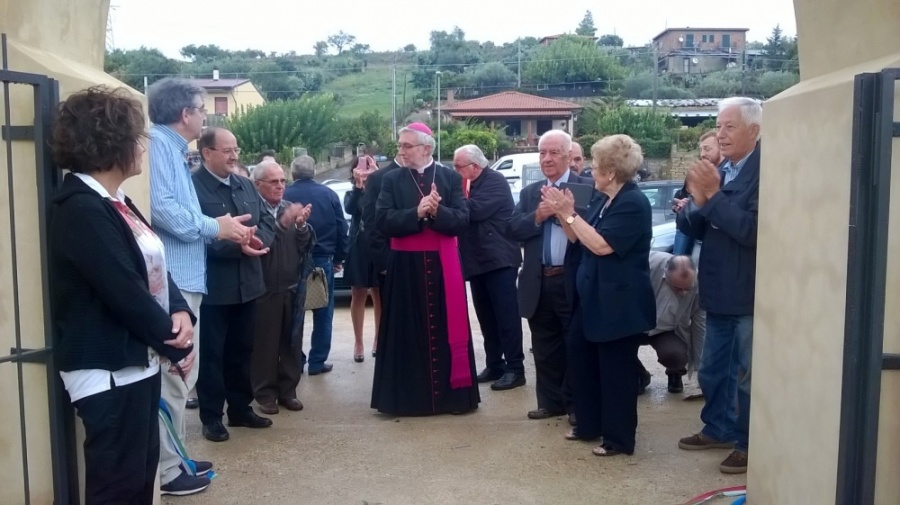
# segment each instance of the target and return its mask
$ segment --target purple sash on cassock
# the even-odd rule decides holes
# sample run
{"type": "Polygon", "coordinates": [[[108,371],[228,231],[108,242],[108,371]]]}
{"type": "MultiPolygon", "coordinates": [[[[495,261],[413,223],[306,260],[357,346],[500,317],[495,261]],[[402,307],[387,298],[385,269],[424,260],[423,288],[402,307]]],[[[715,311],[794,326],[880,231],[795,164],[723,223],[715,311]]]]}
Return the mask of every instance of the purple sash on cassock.
{"type": "Polygon", "coordinates": [[[460,262],[456,237],[445,236],[430,229],[426,229],[417,234],[391,239],[391,248],[398,251],[411,252],[438,251],[442,265],[448,334],[451,359],[450,385],[453,390],[471,386],[472,382],[468,351],[469,334],[467,309],[464,284],[460,262]]]}

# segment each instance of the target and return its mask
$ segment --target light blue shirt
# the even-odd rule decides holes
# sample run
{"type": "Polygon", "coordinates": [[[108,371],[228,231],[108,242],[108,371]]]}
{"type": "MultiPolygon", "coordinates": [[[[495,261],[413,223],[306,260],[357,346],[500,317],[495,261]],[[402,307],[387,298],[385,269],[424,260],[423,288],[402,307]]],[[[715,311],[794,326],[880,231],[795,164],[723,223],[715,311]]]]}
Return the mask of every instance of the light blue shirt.
{"type": "Polygon", "coordinates": [[[726,185],[736,178],[752,153],[756,150],[754,149],[736,164],[732,163],[731,160],[727,160],[724,165],[723,169],[724,173],[723,185],[726,185]]]}
{"type": "MultiPolygon", "coordinates": [[[[551,227],[551,253],[552,265],[544,265],[547,266],[560,266],[564,264],[566,249],[568,245],[568,239],[560,224],[554,221],[551,227]]],[[[567,169],[566,171],[553,185],[558,186],[562,183],[568,182],[571,171],[567,169]]],[[[552,185],[548,179],[545,184],[552,185]]]]}
{"type": "Polygon", "coordinates": [[[164,244],[167,267],[176,285],[183,291],[206,294],[206,252],[207,242],[215,239],[219,229],[216,220],[202,214],[187,159],[188,143],[182,136],[166,125],[152,125],[150,132],[150,143],[149,147],[150,171],[151,220],[154,229],[164,244]]]}

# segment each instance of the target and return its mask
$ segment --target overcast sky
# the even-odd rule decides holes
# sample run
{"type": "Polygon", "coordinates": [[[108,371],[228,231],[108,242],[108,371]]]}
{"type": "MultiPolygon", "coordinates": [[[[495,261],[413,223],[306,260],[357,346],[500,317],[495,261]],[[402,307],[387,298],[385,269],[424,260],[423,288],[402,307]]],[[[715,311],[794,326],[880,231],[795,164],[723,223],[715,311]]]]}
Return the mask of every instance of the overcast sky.
{"type": "Polygon", "coordinates": [[[539,37],[574,31],[587,9],[592,11],[598,35],[615,32],[629,45],[643,45],[667,27],[730,27],[749,28],[748,41],[764,41],[776,24],[780,24],[786,36],[797,34],[792,0],[757,0],[753,2],[733,2],[722,0],[633,0],[629,2],[604,0],[527,1],[465,0],[434,2],[408,0],[328,1],[289,0],[111,0],[112,34],[115,48],[130,49],[145,46],[157,48],[172,58],[179,57],[179,48],[191,44],[215,44],[229,50],[252,48],[266,51],[287,52],[293,50],[300,54],[312,54],[314,43],[342,30],[376,51],[397,50],[412,42],[419,50],[428,48],[430,31],[436,30],[451,31],[457,25],[465,32],[467,40],[491,41],[499,45],[526,36],[539,37]]]}

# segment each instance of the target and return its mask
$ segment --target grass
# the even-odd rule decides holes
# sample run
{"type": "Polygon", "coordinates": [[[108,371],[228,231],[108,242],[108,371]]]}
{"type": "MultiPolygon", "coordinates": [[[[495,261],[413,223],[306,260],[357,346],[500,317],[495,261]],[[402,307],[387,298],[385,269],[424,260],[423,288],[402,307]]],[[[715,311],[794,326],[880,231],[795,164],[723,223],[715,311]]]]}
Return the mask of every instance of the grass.
{"type": "MultiPolygon", "coordinates": [[[[366,111],[377,111],[383,116],[390,117],[392,101],[391,96],[392,83],[391,67],[370,65],[364,73],[353,73],[338,77],[323,85],[322,90],[336,94],[342,101],[339,114],[344,117],[355,117],[366,111]]],[[[403,84],[403,74],[398,70],[397,81],[397,96],[398,104],[402,100],[403,84]]],[[[411,86],[407,84],[407,100],[411,99],[413,91],[411,86]]]]}

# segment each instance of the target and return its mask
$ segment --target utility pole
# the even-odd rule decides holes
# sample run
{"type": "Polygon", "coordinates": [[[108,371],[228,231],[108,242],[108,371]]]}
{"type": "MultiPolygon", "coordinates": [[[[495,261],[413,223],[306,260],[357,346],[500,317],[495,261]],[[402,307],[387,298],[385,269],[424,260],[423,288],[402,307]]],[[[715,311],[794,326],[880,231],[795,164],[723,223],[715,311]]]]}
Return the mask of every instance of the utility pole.
{"type": "Polygon", "coordinates": [[[517,67],[517,89],[521,87],[521,36],[517,42],[517,58],[518,62],[517,67]]]}
{"type": "Polygon", "coordinates": [[[143,81],[144,93],[146,96],[148,89],[148,77],[146,76],[144,76],[143,81]]]}
{"type": "Polygon", "coordinates": [[[746,46],[742,51],[741,74],[741,95],[745,97],[746,79],[746,46]]]}
{"type": "Polygon", "coordinates": [[[654,42],[653,48],[654,75],[652,97],[652,113],[655,114],[656,112],[658,92],[659,68],[659,62],[656,44],[654,42]]]}
{"type": "Polygon", "coordinates": [[[395,61],[392,67],[392,121],[391,136],[393,141],[397,140],[396,133],[397,135],[397,108],[396,99],[397,95],[396,82],[396,55],[395,57],[395,61]]]}
{"type": "Polygon", "coordinates": [[[437,93],[437,140],[437,162],[440,163],[441,161],[441,146],[440,142],[441,124],[441,118],[440,103],[441,105],[440,89],[441,71],[436,71],[437,93]]]}

